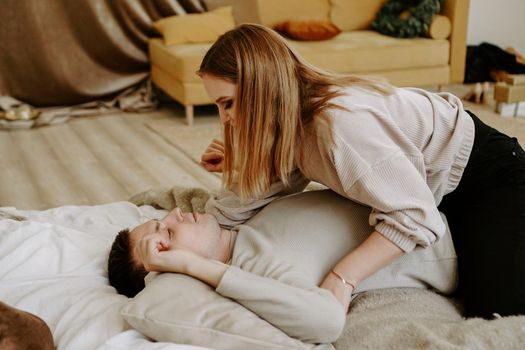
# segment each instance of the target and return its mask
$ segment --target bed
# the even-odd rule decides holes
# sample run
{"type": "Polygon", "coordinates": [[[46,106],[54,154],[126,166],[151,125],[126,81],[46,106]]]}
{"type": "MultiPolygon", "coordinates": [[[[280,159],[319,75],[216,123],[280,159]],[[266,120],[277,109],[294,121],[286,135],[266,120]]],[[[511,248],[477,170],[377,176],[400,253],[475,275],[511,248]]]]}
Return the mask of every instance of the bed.
{"type": "Polygon", "coordinates": [[[57,349],[105,349],[164,349],[169,350],[202,349],[206,348],[170,343],[155,343],[128,326],[120,315],[120,310],[128,299],[118,294],[107,282],[106,261],[110,246],[117,232],[124,227],[137,225],[146,217],[155,217],[164,213],[149,206],[138,207],[129,202],[118,202],[99,206],[66,206],[43,211],[18,211],[13,208],[1,208],[0,233],[0,300],[12,306],[32,313],[43,319],[51,328],[57,349]]]}
{"type": "MultiPolygon", "coordinates": [[[[130,327],[121,314],[121,310],[128,300],[108,285],[106,262],[110,246],[117,232],[124,227],[133,227],[149,218],[161,218],[165,212],[148,205],[138,206],[130,202],[118,202],[95,206],[67,206],[41,211],[23,211],[5,207],[0,209],[0,300],[16,308],[30,312],[42,318],[51,328],[57,349],[145,349],[198,349],[221,348],[221,335],[216,338],[216,347],[200,343],[198,339],[164,342],[156,342],[130,327]]],[[[396,349],[419,348],[446,349],[521,349],[525,341],[525,316],[496,317],[492,320],[472,319],[466,320],[461,317],[461,305],[454,300],[420,288],[399,288],[364,293],[354,300],[347,316],[347,324],[340,339],[332,345],[337,349],[396,349]]]]}

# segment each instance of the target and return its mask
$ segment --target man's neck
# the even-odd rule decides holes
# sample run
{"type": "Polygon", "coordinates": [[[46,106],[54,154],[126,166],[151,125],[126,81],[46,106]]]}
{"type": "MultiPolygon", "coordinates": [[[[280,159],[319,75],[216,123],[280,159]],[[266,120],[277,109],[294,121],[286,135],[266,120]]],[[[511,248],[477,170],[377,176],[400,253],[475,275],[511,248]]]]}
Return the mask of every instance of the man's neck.
{"type": "Polygon", "coordinates": [[[233,234],[231,230],[221,228],[221,231],[219,243],[219,247],[217,255],[216,260],[226,263],[231,259],[232,252],[233,248],[233,234]]]}

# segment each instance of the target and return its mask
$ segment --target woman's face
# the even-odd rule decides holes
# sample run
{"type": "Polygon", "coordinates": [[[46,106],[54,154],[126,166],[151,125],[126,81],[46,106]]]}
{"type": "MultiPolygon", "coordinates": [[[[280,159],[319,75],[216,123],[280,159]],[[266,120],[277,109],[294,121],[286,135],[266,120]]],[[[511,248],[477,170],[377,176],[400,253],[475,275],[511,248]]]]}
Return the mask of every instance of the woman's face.
{"type": "MultiPolygon", "coordinates": [[[[220,228],[214,216],[210,214],[188,213],[184,213],[180,208],[176,208],[160,220],[151,220],[134,228],[130,233],[130,238],[133,242],[131,246],[136,247],[135,243],[148,234],[157,233],[164,237],[169,243],[169,250],[176,249],[185,249],[207,258],[215,256],[220,239],[220,228]]],[[[134,261],[142,263],[135,252],[133,249],[134,261]]]]}
{"type": "Polygon", "coordinates": [[[215,103],[218,106],[220,119],[223,124],[226,124],[234,120],[236,116],[235,106],[234,102],[236,97],[237,85],[223,78],[218,78],[209,74],[204,74],[202,77],[203,83],[209,96],[215,103]]]}

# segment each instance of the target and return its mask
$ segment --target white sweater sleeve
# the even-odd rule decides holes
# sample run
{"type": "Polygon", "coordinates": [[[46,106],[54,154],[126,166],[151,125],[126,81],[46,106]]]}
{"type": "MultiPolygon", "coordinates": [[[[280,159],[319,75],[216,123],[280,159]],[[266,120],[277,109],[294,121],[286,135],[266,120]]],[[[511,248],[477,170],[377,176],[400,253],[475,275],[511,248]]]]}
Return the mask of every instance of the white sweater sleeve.
{"type": "Polygon", "coordinates": [[[327,290],[316,287],[308,290],[284,283],[272,278],[262,277],[245,271],[232,265],[227,270],[216,289],[218,293],[234,300],[291,336],[310,343],[331,343],[339,337],[344,327],[346,317],[343,307],[331,293],[327,290]]]}
{"type": "Polygon", "coordinates": [[[417,170],[404,154],[399,153],[377,164],[361,177],[350,187],[346,191],[349,197],[361,202],[368,204],[373,208],[368,221],[371,226],[375,226],[376,230],[402,249],[407,252],[411,251],[417,246],[427,247],[437,239],[444,235],[446,231],[446,227],[435,203],[433,195],[417,170]]]}
{"type": "Polygon", "coordinates": [[[261,209],[274,200],[283,196],[297,192],[302,192],[309,182],[298,170],[293,172],[291,179],[291,185],[287,187],[281,181],[273,183],[266,193],[256,199],[252,199],[242,200],[236,192],[236,191],[223,188],[219,192],[216,198],[210,199],[206,204],[205,211],[215,216],[221,226],[226,227],[230,229],[237,225],[245,222],[255,215],[261,209]]]}
{"type": "Polygon", "coordinates": [[[395,129],[390,125],[383,125],[379,122],[373,123],[373,115],[365,114],[363,118],[368,120],[369,125],[366,134],[347,129],[335,134],[334,143],[330,146],[333,167],[346,197],[373,208],[369,220],[370,225],[406,252],[413,250],[416,245],[427,247],[446,232],[446,227],[439,213],[434,196],[426,181],[426,168],[422,154],[413,147],[409,155],[401,149],[411,149],[407,144],[401,147],[400,144],[409,142],[400,135],[395,135],[395,129]]]}

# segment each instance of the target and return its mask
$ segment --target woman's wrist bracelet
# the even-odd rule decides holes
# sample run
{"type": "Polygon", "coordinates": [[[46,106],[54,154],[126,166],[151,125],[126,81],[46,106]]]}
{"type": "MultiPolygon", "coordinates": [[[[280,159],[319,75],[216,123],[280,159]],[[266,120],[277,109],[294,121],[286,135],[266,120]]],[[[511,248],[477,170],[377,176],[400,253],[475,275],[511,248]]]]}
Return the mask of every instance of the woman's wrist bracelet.
{"type": "Polygon", "coordinates": [[[340,279],[342,283],[350,286],[354,289],[356,288],[356,284],[358,284],[352,281],[348,280],[347,280],[340,275],[332,269],[331,271],[334,275],[340,279]]]}

